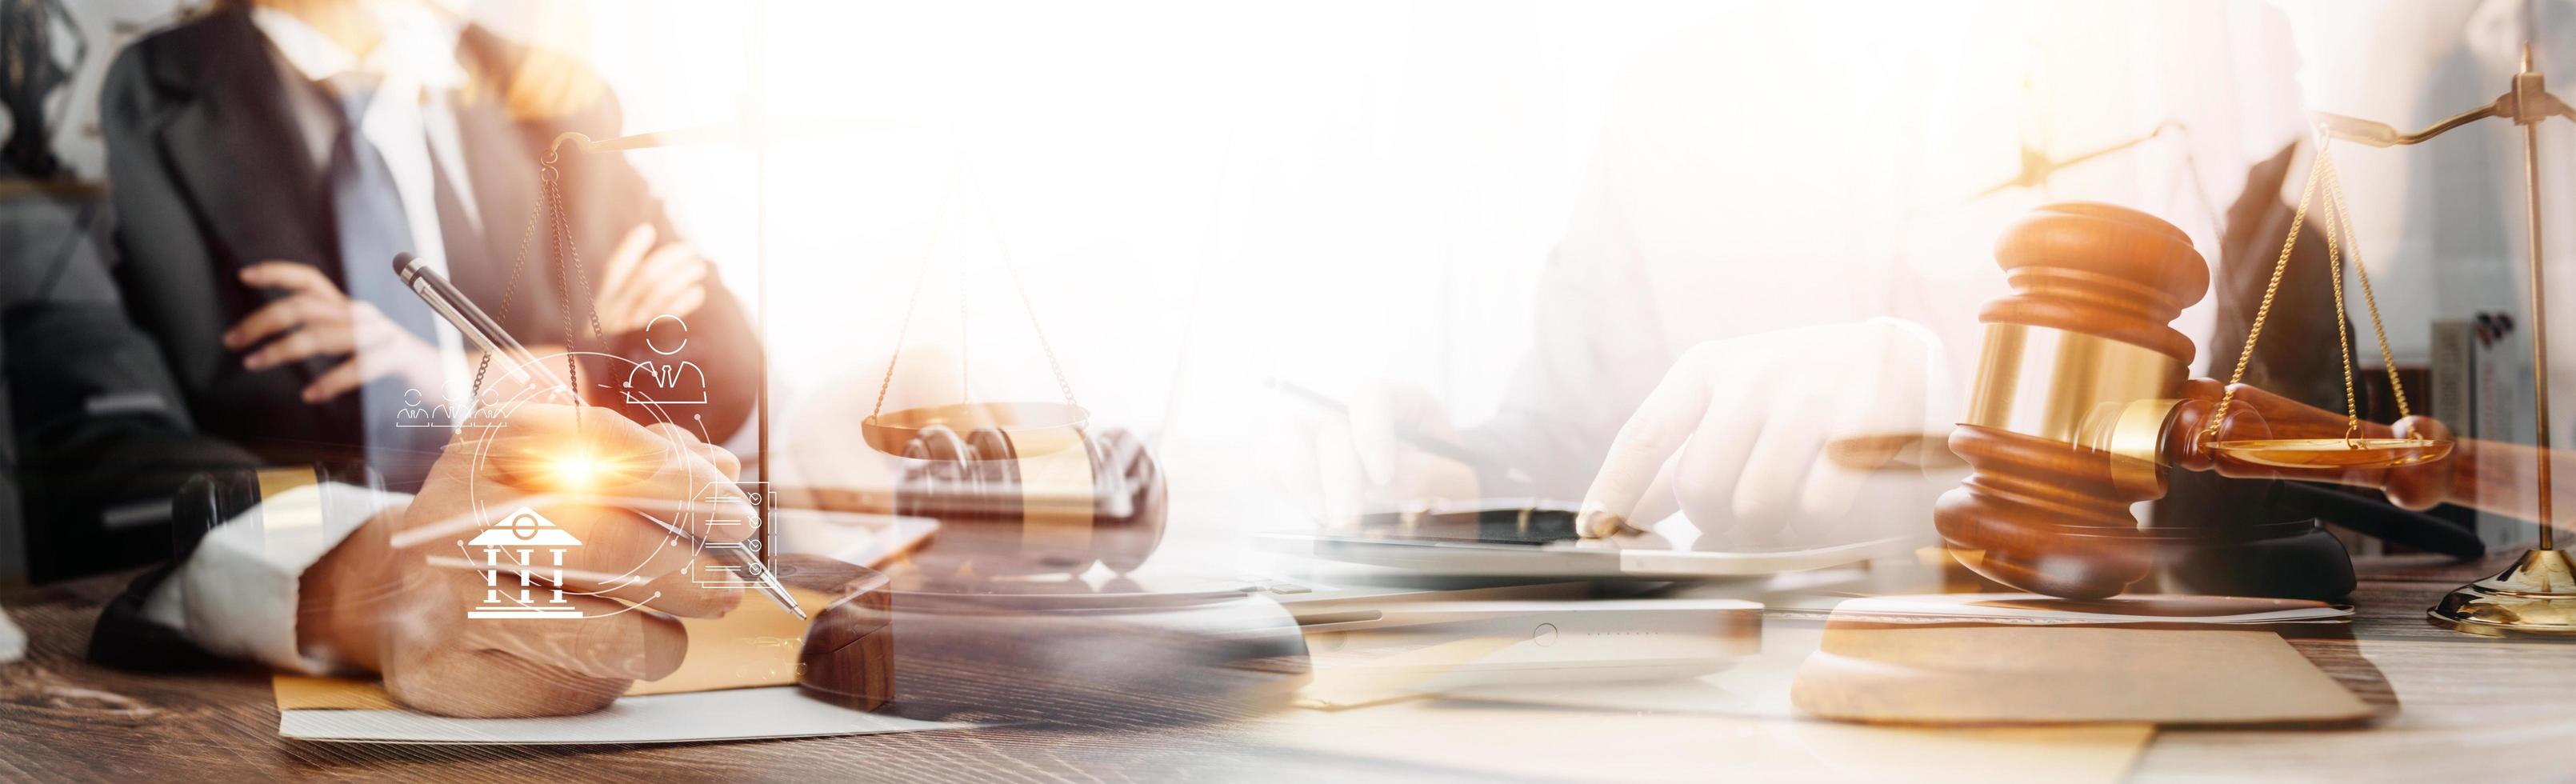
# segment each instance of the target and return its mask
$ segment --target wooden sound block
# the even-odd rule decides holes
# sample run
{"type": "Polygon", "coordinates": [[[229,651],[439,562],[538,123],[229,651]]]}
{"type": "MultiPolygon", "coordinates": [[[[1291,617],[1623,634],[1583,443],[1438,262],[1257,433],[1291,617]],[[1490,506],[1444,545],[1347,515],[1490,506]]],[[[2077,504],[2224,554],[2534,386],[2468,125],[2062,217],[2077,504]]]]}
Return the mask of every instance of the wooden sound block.
{"type": "MultiPolygon", "coordinates": [[[[798,682],[811,695],[849,707],[923,720],[1155,723],[1254,714],[1282,703],[1308,676],[1304,644],[1294,617],[1270,599],[1237,591],[1165,594],[1009,593],[897,590],[904,582],[879,577],[855,582],[845,598],[817,614],[806,639],[798,682]]],[[[980,583],[973,589],[1006,590],[1008,584],[980,583]]]]}
{"type": "Polygon", "coordinates": [[[817,558],[790,563],[783,558],[778,573],[790,587],[826,590],[839,598],[816,613],[807,631],[797,667],[797,683],[811,694],[856,710],[875,711],[893,700],[894,636],[889,621],[893,614],[887,577],[873,570],[817,558]]]}
{"type": "Polygon", "coordinates": [[[1803,663],[1790,686],[1793,706],[1804,714],[1841,721],[1917,725],[1998,725],[2149,722],[2163,724],[2216,725],[2343,723],[2369,720],[2374,710],[2269,630],[2116,628],[2100,626],[1953,625],[1908,628],[1829,620],[1818,651],[1803,663]]]}

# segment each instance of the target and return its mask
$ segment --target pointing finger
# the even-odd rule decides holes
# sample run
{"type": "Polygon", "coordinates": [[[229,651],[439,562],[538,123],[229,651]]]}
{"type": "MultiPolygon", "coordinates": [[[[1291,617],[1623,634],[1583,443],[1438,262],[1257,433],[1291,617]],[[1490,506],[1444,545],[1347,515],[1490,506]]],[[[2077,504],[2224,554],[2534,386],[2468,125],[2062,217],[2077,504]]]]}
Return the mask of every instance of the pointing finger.
{"type": "Polygon", "coordinates": [[[1674,366],[1619,431],[1586,494],[1576,523],[1581,534],[1588,537],[1607,536],[1619,530],[1631,515],[1664,462],[1673,455],[1701,419],[1708,405],[1708,389],[1702,373],[1705,352],[1695,349],[1674,366]]]}

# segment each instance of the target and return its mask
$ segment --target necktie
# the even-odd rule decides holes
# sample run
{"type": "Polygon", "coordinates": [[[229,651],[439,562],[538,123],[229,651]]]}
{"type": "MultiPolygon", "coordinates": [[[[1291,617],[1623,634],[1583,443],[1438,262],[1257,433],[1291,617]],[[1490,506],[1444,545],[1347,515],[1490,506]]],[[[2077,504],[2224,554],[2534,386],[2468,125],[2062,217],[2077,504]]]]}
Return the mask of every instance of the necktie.
{"type": "MultiPolygon", "coordinates": [[[[354,78],[335,79],[344,122],[334,146],[328,180],[343,273],[351,300],[372,304],[399,327],[428,345],[436,345],[434,315],[394,274],[389,263],[396,254],[412,250],[413,241],[399,190],[381,154],[365,138],[360,126],[374,89],[354,78]]],[[[391,373],[368,382],[360,389],[366,461],[384,476],[390,488],[416,489],[450,432],[420,418],[404,419],[401,414],[411,401],[436,400],[443,392],[435,387],[417,390],[403,373],[391,373]]]]}

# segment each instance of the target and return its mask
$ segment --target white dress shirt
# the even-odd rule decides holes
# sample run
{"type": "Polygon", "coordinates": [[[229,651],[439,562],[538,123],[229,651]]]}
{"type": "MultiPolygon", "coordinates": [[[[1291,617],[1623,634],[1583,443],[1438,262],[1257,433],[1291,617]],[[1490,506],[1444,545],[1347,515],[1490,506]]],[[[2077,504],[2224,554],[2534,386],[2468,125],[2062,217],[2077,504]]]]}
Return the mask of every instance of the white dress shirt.
{"type": "MultiPolygon", "coordinates": [[[[468,221],[479,223],[479,214],[464,162],[449,95],[465,80],[455,56],[460,27],[420,8],[383,11],[383,39],[363,60],[297,16],[271,8],[258,7],[249,14],[279,55],[281,80],[306,80],[327,87],[332,79],[351,72],[377,76],[377,86],[358,123],[362,136],[383,157],[402,203],[415,255],[443,275],[449,272],[436,200],[437,178],[444,178],[468,221]]],[[[287,90],[288,99],[318,172],[325,176],[342,120],[340,109],[311,90],[287,90]]],[[[466,401],[470,392],[462,335],[441,320],[434,324],[446,389],[423,391],[443,393],[449,401],[466,401]]]]}
{"type": "MultiPolygon", "coordinates": [[[[301,574],[376,513],[408,503],[408,495],[374,493],[348,485],[332,484],[297,488],[264,500],[262,508],[332,509],[335,513],[285,521],[287,515],[246,513],[209,532],[193,555],[146,599],[145,617],[177,630],[210,653],[257,660],[282,669],[313,673],[330,672],[336,665],[329,652],[302,650],[295,627],[301,574]]],[[[403,206],[416,256],[442,272],[448,269],[433,177],[444,177],[469,221],[479,219],[448,96],[465,78],[454,56],[460,27],[423,9],[384,10],[385,39],[362,59],[292,14],[261,6],[250,15],[279,55],[280,79],[323,83],[347,72],[378,76],[377,87],[359,121],[360,133],[384,158],[403,206]]],[[[326,172],[343,119],[330,100],[311,90],[286,90],[318,172],[326,172]]],[[[460,335],[450,324],[435,323],[448,400],[468,401],[466,358],[460,335]]]]}
{"type": "Polygon", "coordinates": [[[177,630],[202,649],[221,656],[257,660],[281,669],[317,674],[334,671],[337,661],[326,651],[307,651],[299,645],[296,627],[301,574],[375,514],[407,504],[411,496],[334,483],[299,487],[262,500],[261,509],[243,513],[207,533],[190,559],[155,589],[142,610],[146,619],[177,630]],[[309,513],[327,509],[331,514],[309,513]]]}
{"type": "Polygon", "coordinates": [[[12,624],[4,609],[0,609],[0,664],[11,663],[24,657],[26,639],[22,631],[12,624]]]}

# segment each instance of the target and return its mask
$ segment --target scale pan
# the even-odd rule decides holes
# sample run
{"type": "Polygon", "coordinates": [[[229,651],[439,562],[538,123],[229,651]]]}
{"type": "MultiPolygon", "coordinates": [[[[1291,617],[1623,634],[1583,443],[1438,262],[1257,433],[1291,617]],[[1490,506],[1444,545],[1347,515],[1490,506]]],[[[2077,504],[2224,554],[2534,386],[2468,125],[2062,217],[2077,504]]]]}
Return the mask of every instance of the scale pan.
{"type": "Polygon", "coordinates": [[[907,445],[925,428],[940,424],[962,437],[978,429],[994,429],[1007,433],[1024,454],[1044,452],[1070,444],[1080,444],[1088,418],[1087,410],[1075,404],[1046,402],[974,402],[895,410],[871,416],[862,421],[863,437],[870,446],[889,455],[903,456],[907,445]]]}
{"type": "Polygon", "coordinates": [[[2387,469],[2429,462],[2446,457],[2454,447],[2453,441],[2411,438],[2371,438],[2348,441],[2343,438],[2299,438],[2295,439],[2260,439],[2219,441],[2209,445],[2214,453],[2247,463],[2280,468],[2387,469]]]}

